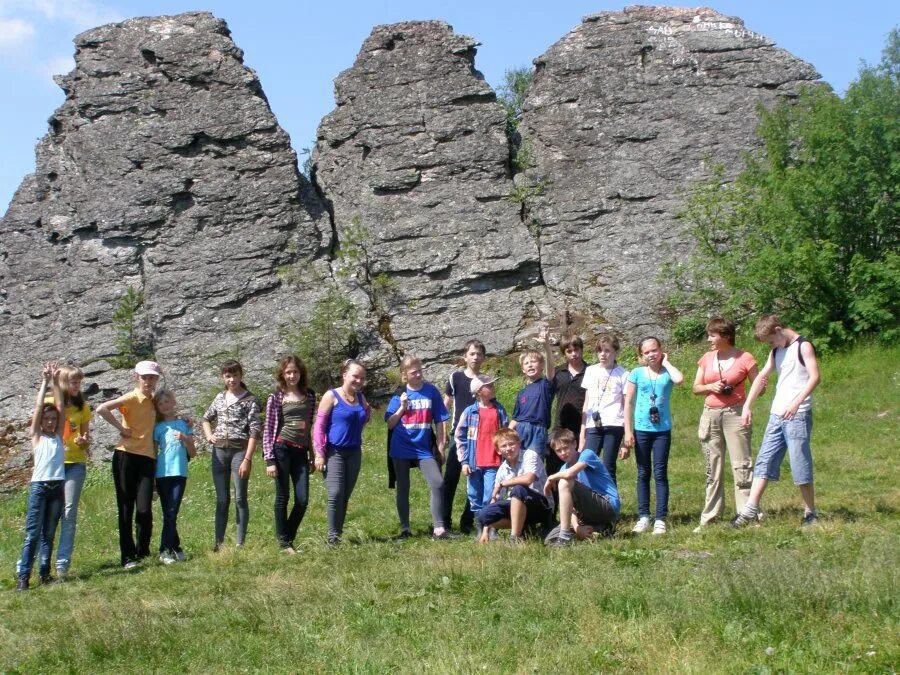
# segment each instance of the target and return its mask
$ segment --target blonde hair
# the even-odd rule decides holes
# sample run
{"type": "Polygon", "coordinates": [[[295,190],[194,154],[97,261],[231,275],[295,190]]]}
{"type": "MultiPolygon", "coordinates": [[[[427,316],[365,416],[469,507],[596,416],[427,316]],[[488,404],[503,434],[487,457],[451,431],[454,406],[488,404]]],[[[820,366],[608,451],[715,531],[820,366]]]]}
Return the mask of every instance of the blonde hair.
{"type": "Polygon", "coordinates": [[[423,363],[421,358],[412,354],[407,354],[402,359],[400,363],[400,367],[401,376],[405,378],[405,375],[413,366],[418,365],[421,367],[423,363]]]}
{"type": "Polygon", "coordinates": [[[546,361],[544,355],[540,352],[534,349],[529,349],[522,352],[519,356],[519,363],[521,367],[527,358],[532,357],[537,358],[542,364],[546,361]]]}
{"type": "Polygon", "coordinates": [[[84,407],[84,399],[81,392],[74,396],[70,395],[68,390],[71,380],[84,380],[84,373],[79,367],[71,365],[64,365],[59,368],[57,380],[63,393],[64,405],[67,406],[72,405],[78,408],[84,407]]]}
{"type": "Polygon", "coordinates": [[[521,448],[521,439],[518,434],[514,429],[506,428],[505,427],[498,430],[493,437],[493,444],[495,449],[498,449],[501,442],[507,440],[514,440],[519,443],[521,448]]]}
{"type": "Polygon", "coordinates": [[[153,401],[156,412],[156,418],[157,422],[163,421],[162,415],[159,409],[159,403],[163,398],[170,397],[173,401],[177,400],[173,391],[166,388],[162,388],[155,392],[153,396],[153,401]]]}

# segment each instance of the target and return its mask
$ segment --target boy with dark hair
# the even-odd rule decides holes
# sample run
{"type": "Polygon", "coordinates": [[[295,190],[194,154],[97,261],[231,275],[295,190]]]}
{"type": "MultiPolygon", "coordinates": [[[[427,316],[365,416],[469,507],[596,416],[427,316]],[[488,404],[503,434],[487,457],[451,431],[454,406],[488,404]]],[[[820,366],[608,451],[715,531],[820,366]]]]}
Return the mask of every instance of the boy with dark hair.
{"type": "MultiPolygon", "coordinates": [[[[560,342],[560,348],[565,357],[565,363],[557,367],[552,380],[552,384],[556,399],[556,417],[554,428],[563,428],[571,430],[577,439],[580,435],[582,420],[582,411],[586,393],[582,385],[583,380],[588,364],[583,360],[584,342],[579,335],[566,334],[560,342]]],[[[556,473],[561,465],[555,453],[547,453],[546,465],[548,473],[556,473]]]]}
{"type": "MultiPolygon", "coordinates": [[[[461,472],[461,467],[455,445],[455,431],[464,410],[475,403],[475,397],[470,391],[472,380],[479,375],[481,365],[486,357],[486,347],[480,340],[470,339],[464,346],[464,355],[465,367],[453,372],[448,379],[443,398],[445,406],[453,412],[452,423],[448,432],[449,443],[444,478],[443,517],[447,528],[452,529],[452,516],[453,504],[461,472]]],[[[466,499],[460,521],[460,532],[470,533],[474,526],[474,516],[466,499]]]]}
{"type": "Polygon", "coordinates": [[[548,477],[544,489],[545,496],[551,494],[553,486],[558,485],[560,526],[549,534],[545,542],[548,546],[565,546],[573,543],[575,539],[587,539],[596,531],[611,537],[620,512],[620,502],[616,484],[595,452],[586,448],[578,453],[576,438],[569,429],[557,429],[550,435],[550,446],[564,464],[560,471],[548,477]]]}
{"type": "Polygon", "coordinates": [[[731,522],[731,526],[740,527],[757,521],[760,501],[769,481],[779,479],[784,453],[788,453],[792,476],[799,488],[805,509],[800,527],[816,524],[817,518],[813,480],[813,468],[810,443],[812,424],[812,392],[821,381],[814,346],[774,315],[764,315],[757,322],[755,329],[756,339],[769,345],[772,349],[762,370],[753,383],[743,408],[742,423],[748,427],[752,421],[752,406],[765,387],[768,377],[774,370],[779,376],[768,422],[754,468],[754,476],[748,499],[743,509],[731,522]]]}

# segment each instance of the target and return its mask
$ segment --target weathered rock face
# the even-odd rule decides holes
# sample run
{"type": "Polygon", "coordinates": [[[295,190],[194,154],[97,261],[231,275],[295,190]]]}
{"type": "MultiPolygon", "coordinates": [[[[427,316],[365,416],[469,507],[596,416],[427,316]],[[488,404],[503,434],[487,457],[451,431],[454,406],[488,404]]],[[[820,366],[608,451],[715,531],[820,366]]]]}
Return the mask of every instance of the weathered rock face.
{"type": "Polygon", "coordinates": [[[552,294],[590,303],[589,312],[631,335],[660,328],[658,306],[665,289],[659,278],[661,265],[685,254],[690,248],[676,217],[690,181],[706,176],[705,158],[723,163],[732,174],[739,166],[740,153],[755,147],[756,106],[771,103],[779,96],[794,96],[800,86],[818,78],[814,69],[745,27],[739,19],[722,16],[709,9],[677,9],[634,6],[620,12],[591,15],[535,61],[534,79],[526,100],[521,129],[536,158],[534,177],[548,180],[544,195],[531,210],[541,227],[542,275],[552,294]]]}
{"type": "Polygon", "coordinates": [[[314,159],[317,182],[331,206],[338,239],[342,243],[353,227],[366,229],[372,275],[385,274],[394,283],[376,299],[382,339],[434,361],[458,353],[466,340],[478,335],[492,351],[507,351],[534,308],[540,273],[537,246],[520,219],[520,206],[507,198],[512,188],[503,108],[474,66],[475,41],[456,34],[444,22],[412,22],[376,27],[364,44],[353,66],[338,77],[335,84],[336,109],[321,122],[314,159]]]}
{"type": "MultiPolygon", "coordinates": [[[[293,319],[303,322],[335,277],[362,308],[373,337],[364,355],[373,366],[392,366],[402,352],[416,352],[430,362],[447,361],[471,337],[480,337],[492,353],[508,352],[533,323],[566,307],[630,335],[659,327],[660,266],[689,250],[675,216],[691,180],[704,176],[707,157],[735,171],[742,152],[755,146],[756,105],[794,94],[816,72],[733,19],[711,11],[632,7],[622,12],[591,16],[538,59],[520,130],[537,164],[524,175],[511,176],[504,110],[474,66],[475,42],[440,22],[413,22],[375,27],[351,68],[336,78],[336,109],[321,123],[314,156],[317,191],[297,171],[296,156],[223,22],[206,13],[132,20],[86,32],[76,39],[76,69],[58,81],[67,95],[38,146],[36,172],[24,180],[0,226],[0,338],[5,370],[0,382],[0,418],[24,419],[30,408],[41,359],[62,358],[84,364],[93,404],[130,387],[130,373],[112,369],[107,360],[119,352],[111,319],[129,287],[144,295],[133,324],[146,339],[186,407],[206,397],[220,358],[239,354],[251,379],[266,381],[275,356],[283,349],[278,328],[293,319]],[[539,180],[543,195],[527,187],[539,180]]],[[[97,424],[97,448],[112,439],[108,425],[97,424]]],[[[15,425],[0,449],[19,443],[15,425]]]]}
{"type": "Polygon", "coordinates": [[[300,260],[312,265],[331,242],[331,227],[318,197],[297,171],[296,156],[270,110],[255,73],[242,64],[242,51],[234,45],[224,22],[204,12],[170,17],[136,19],[87,31],[76,38],[76,69],[59,80],[67,99],[50,120],[50,131],[37,148],[36,172],[24,180],[0,226],[0,317],[5,375],[0,382],[0,414],[29,409],[42,358],[69,358],[88,367],[88,384],[103,398],[130,387],[128,372],[110,370],[104,359],[117,353],[111,319],[127,287],[143,293],[143,308],[136,318],[171,384],[190,402],[215,376],[213,363],[225,352],[240,352],[252,370],[269,369],[278,348],[278,325],[307,313],[316,289],[302,293],[282,285],[278,267],[300,260]]]}

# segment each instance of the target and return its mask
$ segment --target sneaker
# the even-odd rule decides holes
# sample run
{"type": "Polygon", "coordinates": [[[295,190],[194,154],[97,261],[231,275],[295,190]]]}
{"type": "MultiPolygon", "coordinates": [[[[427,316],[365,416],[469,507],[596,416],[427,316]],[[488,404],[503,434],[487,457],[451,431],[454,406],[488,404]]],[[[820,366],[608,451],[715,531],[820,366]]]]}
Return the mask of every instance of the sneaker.
{"type": "Polygon", "coordinates": [[[499,540],[499,536],[495,528],[488,528],[488,539],[491,543],[499,540]]]}
{"type": "Polygon", "coordinates": [[[285,546],[281,547],[281,553],[282,553],[289,556],[296,555],[297,553],[296,549],[292,546],[288,545],[289,546],[285,546]]]}
{"type": "Polygon", "coordinates": [[[176,559],[172,551],[167,550],[160,553],[159,557],[159,561],[165,565],[169,565],[175,563],[176,559]]]}
{"type": "Polygon", "coordinates": [[[659,535],[666,534],[667,530],[666,523],[662,520],[658,519],[654,521],[653,527],[652,534],[659,535]]]}
{"type": "Polygon", "coordinates": [[[516,545],[525,544],[525,538],[521,536],[510,534],[508,540],[509,544],[516,545]]]}
{"type": "Polygon", "coordinates": [[[329,535],[327,538],[327,544],[330,546],[338,546],[342,543],[342,539],[340,535],[329,535]]]}
{"type": "Polygon", "coordinates": [[[559,538],[560,533],[561,529],[559,525],[558,525],[553,528],[545,535],[544,540],[544,544],[547,546],[551,546],[553,542],[559,538]]]}
{"type": "Polygon", "coordinates": [[[692,531],[693,534],[700,534],[704,532],[704,525],[701,524],[694,528],[692,531]]]}
{"type": "Polygon", "coordinates": [[[48,585],[52,584],[56,580],[48,573],[44,573],[46,574],[41,574],[39,578],[41,585],[48,585]]]}
{"type": "Polygon", "coordinates": [[[175,559],[180,562],[187,561],[188,557],[184,551],[180,549],[174,550],[175,559]]]}
{"type": "Polygon", "coordinates": [[[818,520],[817,512],[813,511],[805,514],[801,521],[800,527],[803,528],[809,527],[817,524],[818,520]]]}
{"type": "Polygon", "coordinates": [[[60,569],[58,567],[56,571],[57,575],[57,582],[62,583],[66,581],[68,577],[68,570],[60,569]]]}
{"type": "Polygon", "coordinates": [[[405,541],[411,538],[412,534],[410,530],[404,529],[395,537],[395,541],[405,541]]]}
{"type": "Polygon", "coordinates": [[[128,570],[136,568],[140,565],[139,564],[136,560],[128,560],[123,565],[124,569],[128,570]]]}
{"type": "Polygon", "coordinates": [[[648,516],[644,516],[639,518],[639,519],[631,531],[636,534],[645,533],[650,527],[650,520],[648,516]]]}
{"type": "Polygon", "coordinates": [[[758,522],[756,518],[748,516],[743,513],[739,513],[731,519],[731,520],[728,524],[729,527],[734,528],[740,528],[756,522],[758,522]]]}
{"type": "Polygon", "coordinates": [[[30,586],[28,577],[18,577],[16,585],[16,592],[21,592],[29,590],[30,586]]]}
{"type": "Polygon", "coordinates": [[[555,548],[558,547],[566,547],[574,545],[575,541],[575,537],[564,538],[558,537],[553,539],[546,543],[546,546],[555,548]]]}

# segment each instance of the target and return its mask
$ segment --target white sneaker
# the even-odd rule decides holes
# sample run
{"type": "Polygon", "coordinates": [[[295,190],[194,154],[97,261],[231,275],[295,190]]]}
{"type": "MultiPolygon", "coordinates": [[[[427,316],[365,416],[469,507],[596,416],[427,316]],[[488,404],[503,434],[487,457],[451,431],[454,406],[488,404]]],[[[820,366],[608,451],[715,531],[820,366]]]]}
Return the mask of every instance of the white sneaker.
{"type": "Polygon", "coordinates": [[[172,552],[167,550],[159,554],[159,561],[164,564],[168,565],[172,564],[176,561],[175,557],[172,552]]]}
{"type": "Polygon", "coordinates": [[[665,521],[661,520],[655,520],[653,528],[652,534],[657,535],[665,534],[667,530],[665,521]]]}
{"type": "Polygon", "coordinates": [[[694,528],[692,531],[693,534],[700,534],[704,532],[704,526],[701,524],[694,528]]]}
{"type": "Polygon", "coordinates": [[[639,534],[646,532],[650,527],[650,521],[649,517],[641,517],[637,522],[631,532],[639,534]]]}

